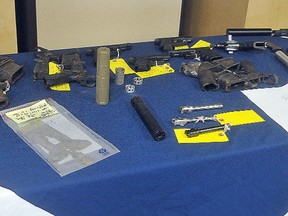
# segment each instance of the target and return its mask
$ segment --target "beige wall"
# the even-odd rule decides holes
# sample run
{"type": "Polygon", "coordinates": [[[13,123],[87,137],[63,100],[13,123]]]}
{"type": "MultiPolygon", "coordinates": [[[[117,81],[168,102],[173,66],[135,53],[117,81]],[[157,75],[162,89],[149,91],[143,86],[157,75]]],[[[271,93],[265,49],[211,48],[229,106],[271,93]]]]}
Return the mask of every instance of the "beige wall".
{"type": "Polygon", "coordinates": [[[17,51],[16,28],[15,9],[14,0],[0,0],[0,50],[0,54],[16,53],[17,51]]]}
{"type": "Polygon", "coordinates": [[[263,27],[275,29],[284,28],[288,28],[288,17],[287,12],[288,4],[288,0],[183,0],[183,14],[180,35],[194,36],[226,35],[226,28],[247,27],[263,27]]]}
{"type": "Polygon", "coordinates": [[[245,27],[267,27],[275,29],[286,28],[288,28],[288,0],[249,0],[246,19],[245,23],[245,27]]]}
{"type": "Polygon", "coordinates": [[[133,42],[146,41],[153,40],[157,37],[172,36],[177,36],[179,33],[181,10],[181,0],[104,0],[36,0],[37,14],[38,44],[49,49],[54,49],[72,47],[78,47],[133,42]]]}
{"type": "MultiPolygon", "coordinates": [[[[49,48],[55,48],[85,46],[107,44],[152,40],[157,37],[164,36],[174,36],[178,34],[181,5],[181,0],[120,0],[116,1],[112,0],[37,0],[38,34],[39,45],[49,48]]],[[[269,27],[275,29],[284,28],[288,28],[288,16],[286,10],[288,7],[288,0],[183,0],[183,17],[181,27],[182,35],[200,36],[225,34],[226,28],[231,27],[269,27]]],[[[0,54],[13,53],[17,52],[15,12],[14,0],[0,0],[0,54]]]]}
{"type": "Polygon", "coordinates": [[[248,0],[183,0],[183,10],[181,28],[181,35],[190,36],[200,36],[217,35],[221,35],[225,34],[227,26],[234,26],[239,27],[244,26],[245,22],[247,7],[248,0]]]}

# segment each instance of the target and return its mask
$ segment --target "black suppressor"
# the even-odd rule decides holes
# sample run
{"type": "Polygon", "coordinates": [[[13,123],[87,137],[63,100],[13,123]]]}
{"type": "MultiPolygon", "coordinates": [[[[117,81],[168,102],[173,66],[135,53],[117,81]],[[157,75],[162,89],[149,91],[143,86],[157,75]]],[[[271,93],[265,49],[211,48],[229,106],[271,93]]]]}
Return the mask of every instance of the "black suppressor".
{"type": "Polygon", "coordinates": [[[138,96],[136,96],[131,99],[131,103],[133,107],[136,111],[154,139],[156,141],[160,141],[164,139],[165,139],[166,134],[164,130],[161,127],[155,118],[146,106],[142,99],[138,96]]]}

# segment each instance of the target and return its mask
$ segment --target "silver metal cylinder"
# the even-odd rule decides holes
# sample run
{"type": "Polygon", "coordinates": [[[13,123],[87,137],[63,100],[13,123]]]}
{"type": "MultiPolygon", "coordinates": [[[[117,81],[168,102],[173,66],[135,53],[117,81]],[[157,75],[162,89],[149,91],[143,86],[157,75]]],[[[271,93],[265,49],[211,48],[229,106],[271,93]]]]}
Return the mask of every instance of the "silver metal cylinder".
{"type": "Polygon", "coordinates": [[[101,47],[97,49],[97,60],[96,87],[96,103],[100,105],[104,105],[108,104],[109,100],[110,80],[110,49],[106,47],[101,47]]]}
{"type": "Polygon", "coordinates": [[[278,60],[283,63],[287,68],[288,66],[288,57],[284,52],[279,50],[280,51],[276,51],[275,54],[278,60]]]}
{"type": "Polygon", "coordinates": [[[115,84],[118,85],[123,85],[124,83],[124,77],[125,69],[122,67],[117,67],[115,70],[115,84]]]}

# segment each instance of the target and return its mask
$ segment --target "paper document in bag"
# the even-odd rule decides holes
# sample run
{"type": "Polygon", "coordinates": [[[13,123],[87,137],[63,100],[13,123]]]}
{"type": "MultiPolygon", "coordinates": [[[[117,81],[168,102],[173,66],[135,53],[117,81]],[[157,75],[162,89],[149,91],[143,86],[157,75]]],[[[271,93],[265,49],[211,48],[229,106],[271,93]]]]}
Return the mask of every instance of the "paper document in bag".
{"type": "Polygon", "coordinates": [[[51,99],[47,99],[39,102],[26,104],[15,108],[2,111],[1,115],[4,121],[39,155],[56,171],[62,176],[66,175],[75,171],[79,170],[92,164],[120,152],[117,148],[99,135],[90,129],[77,119],[67,110],[51,99]],[[19,124],[18,117],[22,120],[19,124]],[[51,110],[55,108],[55,112],[51,110]]]}

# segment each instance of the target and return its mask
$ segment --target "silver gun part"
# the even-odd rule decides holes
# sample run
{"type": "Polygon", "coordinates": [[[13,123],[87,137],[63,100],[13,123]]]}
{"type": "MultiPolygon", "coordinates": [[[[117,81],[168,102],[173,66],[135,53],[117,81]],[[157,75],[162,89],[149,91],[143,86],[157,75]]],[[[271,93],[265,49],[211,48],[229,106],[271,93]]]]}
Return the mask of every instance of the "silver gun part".
{"type": "Polygon", "coordinates": [[[193,111],[200,110],[205,110],[212,109],[223,108],[223,105],[221,104],[211,104],[213,105],[197,106],[181,106],[179,109],[181,114],[182,113],[192,113],[193,111]]]}
{"type": "Polygon", "coordinates": [[[192,122],[196,123],[201,122],[205,123],[203,122],[207,121],[217,121],[217,120],[216,116],[208,117],[202,116],[198,116],[200,117],[192,118],[173,118],[172,121],[173,124],[176,125],[184,126],[185,125],[188,123],[192,122]]]}

